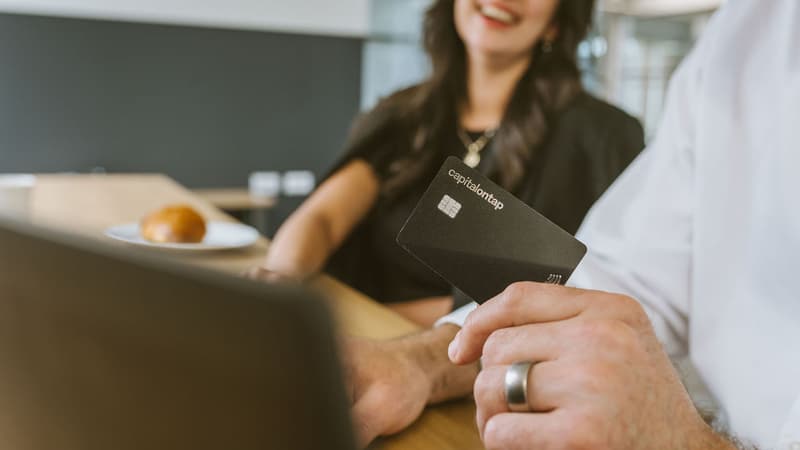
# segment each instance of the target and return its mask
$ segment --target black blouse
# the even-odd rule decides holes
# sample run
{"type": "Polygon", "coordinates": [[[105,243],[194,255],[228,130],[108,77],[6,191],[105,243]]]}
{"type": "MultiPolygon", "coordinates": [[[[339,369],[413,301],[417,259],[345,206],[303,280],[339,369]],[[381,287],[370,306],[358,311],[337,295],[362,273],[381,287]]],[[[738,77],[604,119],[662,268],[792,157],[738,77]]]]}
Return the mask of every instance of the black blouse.
{"type": "MultiPolygon", "coordinates": [[[[544,145],[537,149],[515,195],[564,229],[574,234],[591,206],[644,147],[643,132],[638,121],[620,110],[587,94],[580,94],[561,115],[544,145]]],[[[451,155],[464,158],[466,150],[454,127],[451,139],[444,145],[437,157],[441,159],[426,179],[390,201],[382,195],[367,216],[330,260],[326,269],[329,273],[373,298],[387,303],[454,294],[457,306],[470,300],[398,246],[395,238],[440,165],[451,155]]],[[[396,127],[391,123],[369,138],[351,146],[334,168],[338,168],[355,159],[363,159],[371,165],[381,180],[388,176],[389,167],[410,145],[408,128],[398,119],[396,127]]],[[[486,174],[491,165],[492,147],[490,143],[481,153],[481,162],[477,169],[486,174]]]]}

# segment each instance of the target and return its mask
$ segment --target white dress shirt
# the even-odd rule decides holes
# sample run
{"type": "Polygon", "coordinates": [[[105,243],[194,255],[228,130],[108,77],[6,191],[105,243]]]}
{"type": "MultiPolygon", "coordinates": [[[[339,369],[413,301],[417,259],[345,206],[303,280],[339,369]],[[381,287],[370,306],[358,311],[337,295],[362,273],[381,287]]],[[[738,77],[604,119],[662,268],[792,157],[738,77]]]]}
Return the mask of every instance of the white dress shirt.
{"type": "MultiPolygon", "coordinates": [[[[800,0],[731,0],[716,14],[697,46],[673,77],[661,126],[655,139],[592,209],[577,236],[589,246],[589,252],[571,279],[570,285],[623,293],[635,297],[644,305],[663,344],[671,355],[688,355],[722,409],[733,433],[763,448],[800,450],[800,281],[800,221],[800,0]]],[[[474,304],[440,320],[461,325],[474,304]]]]}

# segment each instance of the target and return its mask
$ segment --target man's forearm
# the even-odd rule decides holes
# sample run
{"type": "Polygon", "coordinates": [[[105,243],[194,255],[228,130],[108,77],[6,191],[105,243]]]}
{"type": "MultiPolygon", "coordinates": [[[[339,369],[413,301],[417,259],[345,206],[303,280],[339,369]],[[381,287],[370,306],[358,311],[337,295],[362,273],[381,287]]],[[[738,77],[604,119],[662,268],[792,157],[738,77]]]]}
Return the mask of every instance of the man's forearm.
{"type": "Polygon", "coordinates": [[[477,363],[465,366],[457,366],[450,362],[447,352],[448,346],[459,329],[457,326],[447,324],[412,336],[405,337],[401,341],[403,350],[428,376],[430,388],[429,404],[436,403],[468,395],[472,392],[474,382],[479,370],[477,363]]]}

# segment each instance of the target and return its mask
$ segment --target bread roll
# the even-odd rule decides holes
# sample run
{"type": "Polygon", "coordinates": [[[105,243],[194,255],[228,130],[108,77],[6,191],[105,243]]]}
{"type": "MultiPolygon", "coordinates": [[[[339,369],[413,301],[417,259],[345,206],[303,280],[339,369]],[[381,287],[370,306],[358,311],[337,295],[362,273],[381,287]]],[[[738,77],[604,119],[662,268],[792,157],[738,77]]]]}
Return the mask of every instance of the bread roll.
{"type": "Polygon", "coordinates": [[[159,243],[201,243],[206,233],[206,224],[204,218],[191,207],[184,205],[171,205],[151,213],[143,219],[140,227],[142,237],[149,241],[159,243]]]}

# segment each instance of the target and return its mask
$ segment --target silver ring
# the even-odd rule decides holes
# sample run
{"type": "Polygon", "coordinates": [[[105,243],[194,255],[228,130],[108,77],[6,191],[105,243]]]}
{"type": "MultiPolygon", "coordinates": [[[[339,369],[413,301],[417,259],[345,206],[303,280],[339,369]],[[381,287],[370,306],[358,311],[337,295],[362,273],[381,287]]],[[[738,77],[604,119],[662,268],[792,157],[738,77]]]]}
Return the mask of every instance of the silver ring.
{"type": "Polygon", "coordinates": [[[508,407],[511,412],[531,412],[527,397],[528,389],[528,381],[529,373],[534,363],[529,361],[514,362],[515,363],[508,367],[505,374],[505,396],[508,407]]]}

